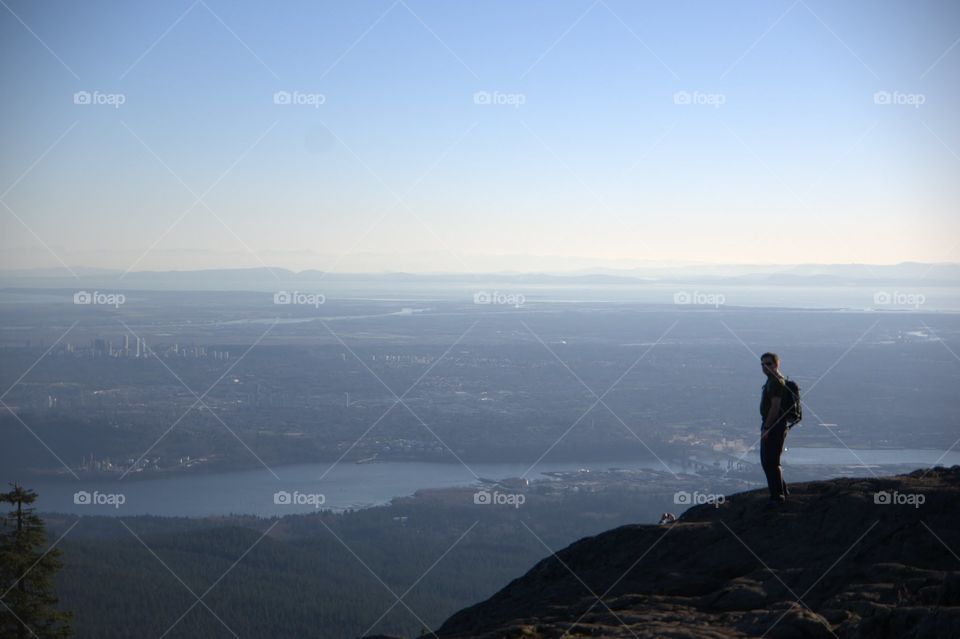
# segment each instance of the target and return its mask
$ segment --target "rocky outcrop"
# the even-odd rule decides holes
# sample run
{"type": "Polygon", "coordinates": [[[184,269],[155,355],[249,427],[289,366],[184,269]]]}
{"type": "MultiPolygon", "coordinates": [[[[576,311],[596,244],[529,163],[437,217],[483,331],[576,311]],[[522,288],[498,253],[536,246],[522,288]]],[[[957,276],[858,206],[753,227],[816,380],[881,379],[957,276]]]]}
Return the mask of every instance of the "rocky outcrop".
{"type": "Polygon", "coordinates": [[[767,509],[765,490],[731,495],[722,503],[693,507],[671,525],[627,525],[577,542],[547,558],[486,601],[454,614],[436,633],[441,639],[468,638],[486,639],[583,637],[680,638],[716,639],[738,637],[870,639],[960,637],[960,467],[938,468],[894,477],[834,480],[791,485],[790,501],[784,507],[767,509]]]}

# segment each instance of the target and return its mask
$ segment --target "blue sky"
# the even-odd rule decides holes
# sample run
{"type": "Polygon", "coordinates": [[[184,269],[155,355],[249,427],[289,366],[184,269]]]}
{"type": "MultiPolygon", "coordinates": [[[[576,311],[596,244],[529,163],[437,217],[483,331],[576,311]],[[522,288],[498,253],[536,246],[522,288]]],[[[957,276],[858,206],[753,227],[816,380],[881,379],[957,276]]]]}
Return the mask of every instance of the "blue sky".
{"type": "Polygon", "coordinates": [[[747,263],[957,261],[959,136],[960,5],[955,2],[548,2],[486,2],[390,1],[254,3],[217,0],[147,3],[3,0],[0,10],[2,117],[0,268],[92,266],[124,270],[256,266],[350,270],[468,270],[494,267],[536,269],[539,256],[575,256],[604,265],[647,261],[747,263]],[[278,90],[305,104],[276,104],[278,90]],[[75,104],[82,91],[101,104],[75,104]]]}

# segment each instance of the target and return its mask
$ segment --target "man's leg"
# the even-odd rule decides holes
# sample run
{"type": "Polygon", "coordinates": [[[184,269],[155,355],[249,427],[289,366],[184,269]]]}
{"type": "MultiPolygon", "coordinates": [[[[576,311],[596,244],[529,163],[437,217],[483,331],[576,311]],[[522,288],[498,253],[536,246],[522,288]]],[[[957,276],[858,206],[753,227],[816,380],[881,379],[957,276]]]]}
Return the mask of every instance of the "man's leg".
{"type": "Polygon", "coordinates": [[[772,483],[772,477],[771,458],[769,453],[770,445],[767,439],[761,438],[760,447],[760,452],[761,466],[766,478],[771,499],[774,499],[776,492],[772,483]]]}
{"type": "Polygon", "coordinates": [[[786,481],[783,477],[782,468],[780,461],[785,447],[785,442],[789,429],[784,426],[783,429],[782,437],[779,443],[779,447],[777,457],[777,465],[780,470],[781,481],[782,485],[782,495],[786,498],[789,494],[786,481]]]}
{"type": "Polygon", "coordinates": [[[767,479],[770,498],[777,501],[784,501],[787,492],[780,462],[786,436],[786,427],[778,426],[771,430],[766,440],[761,440],[761,463],[767,479]]]}

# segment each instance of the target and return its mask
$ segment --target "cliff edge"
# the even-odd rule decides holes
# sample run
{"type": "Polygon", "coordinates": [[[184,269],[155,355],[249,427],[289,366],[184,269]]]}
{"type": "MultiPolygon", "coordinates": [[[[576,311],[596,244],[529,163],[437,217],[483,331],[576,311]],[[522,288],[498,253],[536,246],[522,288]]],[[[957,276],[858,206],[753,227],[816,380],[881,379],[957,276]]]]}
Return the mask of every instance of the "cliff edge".
{"type": "Polygon", "coordinates": [[[471,638],[479,639],[605,637],[715,639],[741,637],[858,639],[960,637],[960,466],[922,470],[894,477],[839,479],[790,485],[791,495],[785,507],[768,509],[765,489],[728,496],[723,503],[694,506],[671,525],[626,525],[575,543],[544,559],[489,599],[452,615],[435,634],[442,639],[471,638]]]}

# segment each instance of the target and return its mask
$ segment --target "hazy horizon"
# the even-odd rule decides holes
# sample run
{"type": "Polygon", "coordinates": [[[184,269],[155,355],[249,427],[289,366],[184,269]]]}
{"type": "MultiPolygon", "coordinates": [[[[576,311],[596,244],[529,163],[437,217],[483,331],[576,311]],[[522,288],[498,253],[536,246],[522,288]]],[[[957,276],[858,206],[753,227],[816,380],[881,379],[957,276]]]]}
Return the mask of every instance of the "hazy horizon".
{"type": "MultiPolygon", "coordinates": [[[[344,268],[328,271],[317,268],[288,268],[274,264],[233,267],[168,268],[123,270],[118,268],[98,267],[81,264],[66,266],[33,267],[0,269],[0,273],[37,275],[118,274],[121,278],[141,274],[183,273],[217,271],[275,271],[295,274],[320,273],[373,276],[378,275],[468,275],[503,274],[530,275],[549,274],[554,275],[627,274],[648,269],[664,272],[684,270],[688,271],[725,269],[729,272],[754,273],[777,272],[793,269],[825,269],[862,268],[868,270],[872,268],[894,269],[914,266],[934,268],[960,266],[960,262],[952,261],[928,262],[909,260],[890,263],[848,262],[721,262],[689,261],[677,262],[650,260],[595,260],[580,256],[561,256],[532,255],[528,256],[464,256],[465,258],[476,257],[477,268],[471,270],[416,268],[372,269],[364,270],[361,262],[356,269],[344,268]],[[517,261],[529,261],[527,268],[523,268],[517,261]]],[[[411,264],[422,263],[417,256],[410,255],[411,264]]]]}

